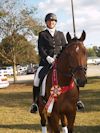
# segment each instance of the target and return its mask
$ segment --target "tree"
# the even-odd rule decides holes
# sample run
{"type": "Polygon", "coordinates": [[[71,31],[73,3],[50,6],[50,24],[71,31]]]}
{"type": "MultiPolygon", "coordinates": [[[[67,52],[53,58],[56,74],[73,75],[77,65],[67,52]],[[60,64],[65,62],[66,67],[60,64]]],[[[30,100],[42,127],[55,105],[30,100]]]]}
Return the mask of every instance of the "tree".
{"type": "Polygon", "coordinates": [[[37,55],[35,50],[34,49],[35,47],[28,42],[26,38],[23,35],[15,34],[13,36],[9,36],[2,40],[2,42],[0,46],[0,57],[3,59],[4,63],[8,63],[12,65],[13,67],[14,78],[14,82],[16,82],[16,65],[19,64],[26,63],[24,64],[29,63],[38,63],[38,55],[37,55]]]}
{"type": "MultiPolygon", "coordinates": [[[[33,38],[34,41],[34,35],[38,35],[38,31],[39,32],[44,28],[43,24],[39,21],[41,19],[37,19],[35,16],[36,10],[38,10],[34,7],[29,9],[23,4],[25,6],[21,6],[21,8],[19,8],[20,2],[21,0],[3,0],[1,3],[0,8],[0,12],[4,11],[5,13],[5,15],[0,14],[0,38],[5,38],[2,42],[2,47],[0,51],[0,53],[1,57],[7,61],[12,63],[13,61],[14,71],[15,73],[15,68],[16,60],[19,60],[20,63],[20,59],[18,55],[18,53],[16,57],[16,53],[19,52],[19,48],[21,49],[22,44],[20,47],[19,46],[18,48],[16,44],[21,44],[22,43],[20,39],[20,43],[18,41],[16,38],[17,36],[17,34],[21,34],[26,37],[27,36],[33,38]],[[12,61],[8,59],[10,58],[8,57],[12,57],[12,61]],[[4,56],[4,55],[6,52],[8,56],[4,56]],[[4,42],[8,42],[9,43],[4,43],[4,42]],[[15,47],[16,46],[16,49],[15,47]],[[14,56],[11,56],[12,55],[14,56]]],[[[20,57],[25,59],[26,59],[29,58],[28,60],[28,62],[30,58],[33,54],[30,55],[31,52],[30,51],[32,46],[31,44],[30,48],[28,47],[27,53],[27,58],[24,56],[20,57]],[[29,53],[28,51],[29,49],[29,53]]],[[[27,43],[24,42],[25,47],[27,43]]],[[[27,51],[22,51],[23,53],[27,51]]],[[[16,80],[16,77],[13,78],[16,80]]],[[[35,58],[35,55],[34,56],[35,58]]]]}
{"type": "Polygon", "coordinates": [[[1,17],[6,15],[4,11],[0,11],[0,17],[1,17]]]}
{"type": "Polygon", "coordinates": [[[100,47],[94,46],[93,48],[95,52],[97,57],[100,57],[100,47]]]}
{"type": "Polygon", "coordinates": [[[97,56],[100,57],[100,47],[98,47],[96,51],[97,56]]]}
{"type": "Polygon", "coordinates": [[[2,37],[5,37],[11,35],[15,32],[16,33],[22,33],[24,36],[29,35],[34,38],[34,35],[38,35],[38,31],[39,33],[44,27],[42,23],[41,24],[40,19],[36,18],[35,16],[37,9],[38,8],[33,7],[29,9],[27,7],[21,6],[21,9],[17,9],[18,7],[18,3],[20,6],[20,2],[21,0],[18,0],[16,3],[16,0],[4,0],[4,2],[2,2],[2,6],[0,6],[0,11],[2,12],[0,13],[5,12],[5,15],[2,15],[1,13],[0,22],[0,32],[2,37]],[[1,8],[4,7],[6,8],[1,8]],[[19,3],[17,2],[19,1],[19,3]]]}
{"type": "Polygon", "coordinates": [[[96,53],[93,48],[89,48],[87,49],[88,55],[88,57],[96,56],[96,53]]]}

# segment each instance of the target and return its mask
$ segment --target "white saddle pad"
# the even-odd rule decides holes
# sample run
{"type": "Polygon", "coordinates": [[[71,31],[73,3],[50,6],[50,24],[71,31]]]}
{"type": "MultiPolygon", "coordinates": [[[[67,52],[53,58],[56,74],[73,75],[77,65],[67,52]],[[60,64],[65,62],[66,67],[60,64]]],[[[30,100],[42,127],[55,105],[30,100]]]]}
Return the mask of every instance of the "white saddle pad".
{"type": "Polygon", "coordinates": [[[47,74],[43,80],[41,87],[40,96],[45,96],[45,92],[46,84],[47,74]]]}

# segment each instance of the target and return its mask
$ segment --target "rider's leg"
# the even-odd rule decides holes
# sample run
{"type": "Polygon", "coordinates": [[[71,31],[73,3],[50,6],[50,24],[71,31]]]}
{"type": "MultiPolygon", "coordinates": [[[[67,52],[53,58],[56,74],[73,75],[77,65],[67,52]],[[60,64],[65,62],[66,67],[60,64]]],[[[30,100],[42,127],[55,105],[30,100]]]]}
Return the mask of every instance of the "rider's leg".
{"type": "MultiPolygon", "coordinates": [[[[78,98],[77,105],[77,109],[80,110],[84,110],[84,106],[85,108],[84,103],[79,99],[81,98],[78,98]]],[[[79,92],[79,87],[77,87],[78,89],[79,92]]]]}
{"type": "Polygon", "coordinates": [[[39,92],[39,87],[34,86],[33,89],[33,102],[31,106],[30,112],[32,113],[36,113],[38,110],[37,99],[38,101],[39,94],[40,90],[39,92]]]}
{"type": "Polygon", "coordinates": [[[78,100],[77,103],[77,109],[80,110],[84,110],[85,107],[83,102],[80,100],[78,100]]]}
{"type": "Polygon", "coordinates": [[[40,71],[42,68],[43,67],[39,67],[37,70],[37,71],[35,75],[34,80],[33,93],[33,101],[30,111],[32,113],[36,113],[38,110],[37,102],[39,95],[40,91],[39,84],[40,80],[38,76],[40,71]]]}

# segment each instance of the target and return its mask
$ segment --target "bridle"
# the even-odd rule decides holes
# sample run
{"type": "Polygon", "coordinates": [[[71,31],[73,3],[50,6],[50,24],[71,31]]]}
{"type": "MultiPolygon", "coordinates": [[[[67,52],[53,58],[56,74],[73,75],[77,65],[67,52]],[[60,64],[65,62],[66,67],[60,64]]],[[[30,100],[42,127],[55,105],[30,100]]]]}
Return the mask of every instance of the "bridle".
{"type": "MultiPolygon", "coordinates": [[[[75,67],[68,66],[70,70],[66,73],[61,71],[61,70],[58,69],[58,66],[57,68],[59,72],[60,72],[65,76],[70,77],[74,77],[77,72],[80,71],[82,71],[85,75],[87,70],[87,65],[85,66],[80,66],[82,65],[75,67]]],[[[66,45],[66,49],[67,48],[73,45],[74,44],[69,44],[71,45],[66,45]]],[[[67,58],[67,54],[65,52],[66,56],[67,58]]]]}
{"type": "Polygon", "coordinates": [[[66,72],[68,73],[62,72],[57,66],[57,70],[65,76],[68,77],[74,77],[77,72],[79,71],[83,71],[84,74],[86,74],[87,69],[87,65],[86,67],[84,66],[78,66],[74,68],[70,68],[70,71],[66,72]]]}
{"type": "Polygon", "coordinates": [[[73,69],[72,67],[70,71],[71,75],[75,75],[78,71],[83,71],[84,74],[86,74],[87,68],[87,66],[78,66],[74,68],[73,69]]]}

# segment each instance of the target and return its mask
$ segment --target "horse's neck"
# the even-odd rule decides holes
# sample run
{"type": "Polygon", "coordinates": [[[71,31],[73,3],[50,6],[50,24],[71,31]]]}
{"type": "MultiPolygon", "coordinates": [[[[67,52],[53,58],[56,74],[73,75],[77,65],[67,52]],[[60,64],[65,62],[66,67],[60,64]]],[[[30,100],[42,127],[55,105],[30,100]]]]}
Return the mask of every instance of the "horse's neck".
{"type": "Polygon", "coordinates": [[[57,71],[58,81],[62,86],[67,84],[70,83],[71,77],[71,75],[69,69],[67,57],[66,58],[65,54],[63,54],[58,58],[57,65],[57,71]]]}
{"type": "Polygon", "coordinates": [[[68,73],[69,68],[68,65],[68,60],[64,53],[62,53],[59,57],[57,61],[57,66],[58,70],[62,72],[63,73],[68,73]]]}
{"type": "MultiPolygon", "coordinates": [[[[66,55],[60,54],[62,55],[58,57],[57,60],[56,65],[57,79],[56,79],[58,83],[59,86],[65,86],[69,84],[70,84],[71,79],[71,75],[69,78],[68,73],[69,72],[68,68],[69,70],[68,65],[68,61],[66,57],[64,56],[66,55]]],[[[48,98],[50,94],[50,89],[52,86],[53,81],[52,83],[52,81],[53,77],[52,79],[53,73],[53,67],[49,72],[48,76],[47,77],[47,81],[46,86],[47,84],[46,88],[47,86],[46,93],[46,97],[48,98]]]]}

